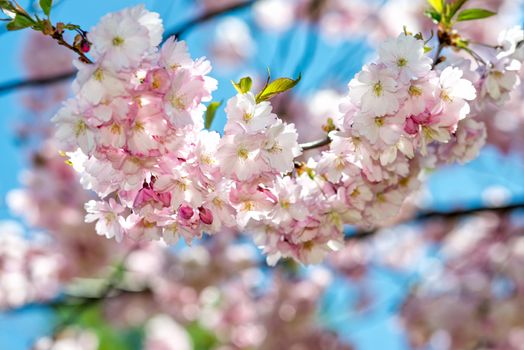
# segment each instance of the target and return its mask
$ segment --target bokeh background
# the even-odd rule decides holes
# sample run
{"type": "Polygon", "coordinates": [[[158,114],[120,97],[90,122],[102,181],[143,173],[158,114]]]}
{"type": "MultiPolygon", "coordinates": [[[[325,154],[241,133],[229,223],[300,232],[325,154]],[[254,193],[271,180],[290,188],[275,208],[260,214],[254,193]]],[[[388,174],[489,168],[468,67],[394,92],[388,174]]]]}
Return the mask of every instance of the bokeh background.
{"type": "MultiPolygon", "coordinates": [[[[468,288],[464,301],[496,299],[491,305],[514,308],[524,303],[520,284],[524,278],[521,242],[517,244],[505,236],[506,225],[512,225],[511,238],[522,232],[522,212],[516,210],[420,221],[414,220],[382,230],[366,240],[354,242],[341,254],[322,266],[303,268],[287,267],[286,278],[321,280],[322,292],[313,296],[315,324],[323,329],[336,332],[343,343],[364,350],[386,349],[399,350],[415,348],[418,337],[416,330],[406,331],[406,312],[421,327],[433,328],[419,349],[524,349],[524,322],[512,316],[489,317],[475,326],[489,338],[495,328],[489,322],[506,323],[506,328],[501,326],[509,345],[499,346],[488,340],[469,347],[453,347],[453,328],[468,334],[460,326],[484,316],[469,309],[456,309],[463,301],[460,297],[438,299],[436,295],[452,294],[459,283],[452,278],[463,278],[468,288]],[[488,243],[478,246],[480,240],[501,233],[488,254],[502,266],[511,265],[521,273],[494,274],[483,256],[473,258],[474,252],[482,251],[488,243]],[[407,310],[406,302],[421,286],[439,284],[440,292],[407,310]],[[457,260],[473,266],[469,271],[454,276],[445,273],[457,260]],[[520,244],[517,258],[503,251],[520,244]],[[516,296],[509,306],[496,304],[510,295],[516,296]],[[440,316],[428,321],[426,314],[435,315],[442,310],[440,316]],[[441,300],[432,305],[427,300],[441,300]]],[[[184,32],[183,39],[187,41],[193,57],[208,56],[214,65],[212,76],[219,80],[219,90],[214,93],[214,100],[225,100],[235,93],[230,81],[250,74],[259,84],[264,81],[268,66],[273,77],[303,75],[303,79],[294,91],[275,102],[277,110],[298,125],[306,142],[322,134],[321,127],[327,117],[337,109],[336,98],[346,92],[347,83],[366,61],[373,57],[376,45],[381,39],[398,34],[406,24],[411,31],[428,31],[430,23],[422,14],[426,1],[392,1],[329,0],[331,8],[308,9],[308,1],[262,0],[198,25],[184,32]]],[[[498,207],[524,203],[524,109],[518,92],[509,106],[488,113],[489,143],[478,158],[469,164],[449,166],[432,174],[408,211],[407,219],[418,211],[450,212],[483,207],[498,207]]],[[[20,231],[29,239],[46,233],[50,227],[60,227],[61,216],[51,217],[52,225],[33,224],[27,219],[29,208],[8,206],[8,199],[14,189],[27,188],[27,169],[35,168],[35,154],[41,150],[49,133],[48,120],[59,106],[54,93],[67,95],[69,82],[52,86],[63,91],[47,93],[38,88],[11,90],[0,94],[0,220],[0,242],[5,231],[20,231]],[[52,100],[46,107],[34,107],[35,101],[52,100]]],[[[231,1],[209,0],[91,1],[63,0],[54,2],[53,16],[54,20],[75,23],[88,30],[106,13],[142,3],[150,10],[161,13],[165,28],[180,28],[189,20],[202,13],[229,5],[231,1]]],[[[0,349],[13,350],[29,349],[36,339],[51,334],[57,321],[56,308],[40,302],[33,302],[28,305],[6,309],[0,313],[0,349]]],[[[41,63],[41,72],[27,61],[46,50],[29,31],[5,32],[0,29],[0,84],[46,73],[46,63],[41,63]]],[[[498,31],[522,23],[522,2],[518,0],[470,1],[476,5],[496,9],[500,15],[480,25],[470,24],[463,30],[487,42],[495,42],[498,31]]],[[[261,267],[256,269],[263,275],[272,275],[254,249],[249,249],[261,267]]],[[[220,132],[225,122],[224,112],[220,110],[212,128],[220,132]]],[[[136,339],[126,343],[140,349],[144,335],[128,334],[136,339]]],[[[173,248],[173,255],[191,252],[188,247],[173,248]]],[[[272,281],[267,277],[259,277],[259,286],[272,281]]],[[[298,294],[303,286],[296,284],[289,288],[298,294]]],[[[115,307],[112,317],[116,319],[120,309],[115,307]]],[[[200,333],[190,332],[192,337],[205,337],[200,333]]],[[[121,344],[106,349],[121,349],[121,344]]],[[[45,179],[39,185],[48,185],[45,179]]],[[[232,270],[234,276],[241,274],[232,270]]]]}

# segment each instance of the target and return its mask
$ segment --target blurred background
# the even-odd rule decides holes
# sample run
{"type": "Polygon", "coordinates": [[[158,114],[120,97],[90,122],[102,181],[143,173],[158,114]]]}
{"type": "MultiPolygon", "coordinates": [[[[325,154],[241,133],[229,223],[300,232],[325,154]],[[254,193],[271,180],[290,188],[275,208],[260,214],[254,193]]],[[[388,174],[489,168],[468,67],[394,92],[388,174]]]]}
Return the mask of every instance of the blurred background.
{"type": "MultiPolygon", "coordinates": [[[[323,349],[394,350],[417,349],[479,349],[524,350],[524,177],[524,105],[520,86],[503,108],[488,107],[478,118],[488,125],[488,144],[477,159],[466,165],[447,166],[431,174],[420,192],[410,200],[398,220],[361,238],[348,239],[347,247],[318,266],[302,267],[287,261],[269,269],[250,239],[229,231],[188,247],[182,244],[170,248],[157,244],[119,244],[96,235],[93,225],[84,223],[83,203],[91,198],[53,144],[50,119],[70,92],[73,55],[39,34],[28,31],[8,32],[0,28],[0,254],[0,349],[110,350],[131,349],[165,350],[244,349],[290,350],[323,349]]],[[[140,3],[161,14],[166,30],[187,41],[193,57],[207,56],[213,64],[212,76],[220,81],[213,100],[225,100],[236,93],[230,82],[250,74],[259,86],[265,81],[268,66],[272,76],[304,77],[296,88],[272,101],[280,117],[296,124],[303,142],[318,139],[328,118],[338,114],[338,99],[347,92],[347,83],[375,53],[376,44],[407,29],[429,35],[433,25],[423,14],[426,0],[197,0],[103,1],[56,0],[53,11],[53,20],[74,23],[88,31],[104,14],[140,3]]],[[[522,23],[522,0],[470,0],[467,6],[487,8],[499,14],[478,24],[469,21],[459,29],[476,41],[496,44],[499,31],[522,23]]],[[[226,119],[221,109],[212,127],[220,133],[226,119]]],[[[32,2],[21,0],[23,7],[39,11],[32,2]]]]}

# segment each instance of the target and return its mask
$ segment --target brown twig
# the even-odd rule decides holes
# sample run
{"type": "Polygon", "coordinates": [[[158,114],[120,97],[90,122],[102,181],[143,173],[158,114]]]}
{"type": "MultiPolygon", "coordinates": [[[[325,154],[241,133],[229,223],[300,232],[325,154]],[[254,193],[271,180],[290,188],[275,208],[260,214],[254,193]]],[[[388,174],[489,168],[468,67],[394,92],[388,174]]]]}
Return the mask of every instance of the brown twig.
{"type": "Polygon", "coordinates": [[[250,1],[240,2],[233,4],[220,8],[206,12],[205,12],[194,18],[189,20],[181,25],[177,29],[171,30],[166,32],[164,36],[164,40],[169,37],[174,36],[178,38],[194,27],[198,25],[209,21],[213,19],[221,16],[227,14],[249,7],[253,5],[257,2],[262,0],[248,0],[250,1]]]}
{"type": "Polygon", "coordinates": [[[322,147],[326,146],[330,144],[332,140],[328,137],[326,137],[326,138],[309,142],[305,143],[303,143],[299,145],[303,151],[306,151],[322,147]]]}
{"type": "MultiPolygon", "coordinates": [[[[397,224],[403,224],[424,221],[434,219],[446,219],[446,220],[464,217],[484,212],[507,213],[519,209],[524,209],[524,203],[515,203],[504,206],[496,207],[480,207],[451,211],[435,211],[421,212],[413,218],[397,224]]],[[[368,238],[374,235],[380,231],[380,228],[378,229],[357,231],[356,233],[345,237],[346,240],[359,240],[368,238]]]]}
{"type": "MultiPolygon", "coordinates": [[[[179,37],[197,25],[201,24],[223,15],[251,6],[255,3],[263,0],[249,0],[251,1],[244,2],[204,13],[186,22],[178,27],[178,29],[167,31],[164,37],[164,41],[171,36],[179,37]]],[[[13,90],[22,88],[43,86],[67,80],[72,78],[76,75],[76,71],[71,71],[57,75],[43,78],[27,79],[18,79],[0,84],[0,94],[9,92],[13,90]]]]}

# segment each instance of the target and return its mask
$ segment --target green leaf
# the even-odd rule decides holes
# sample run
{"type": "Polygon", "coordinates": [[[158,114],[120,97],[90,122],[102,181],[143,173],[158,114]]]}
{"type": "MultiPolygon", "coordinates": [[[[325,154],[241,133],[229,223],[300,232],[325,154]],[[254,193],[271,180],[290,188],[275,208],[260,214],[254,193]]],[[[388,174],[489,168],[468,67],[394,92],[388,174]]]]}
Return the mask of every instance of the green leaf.
{"type": "Polygon", "coordinates": [[[457,20],[460,21],[465,21],[481,19],[489,17],[496,15],[496,13],[485,9],[471,8],[473,9],[468,9],[461,11],[458,15],[457,20]]]}
{"type": "Polygon", "coordinates": [[[437,12],[433,10],[429,10],[429,9],[425,11],[424,14],[426,16],[433,20],[433,22],[438,23],[440,23],[442,16],[437,12]]]}
{"type": "Polygon", "coordinates": [[[427,0],[428,3],[437,13],[442,14],[443,10],[443,0],[427,0]]]}
{"type": "Polygon", "coordinates": [[[223,101],[218,102],[216,100],[215,102],[211,102],[208,106],[205,115],[205,128],[209,130],[215,117],[216,113],[218,109],[222,104],[223,101]]]}
{"type": "Polygon", "coordinates": [[[468,0],[456,0],[451,4],[450,5],[450,10],[449,14],[450,18],[454,18],[453,17],[457,12],[468,0]]]}
{"type": "Polygon", "coordinates": [[[80,26],[78,25],[73,24],[69,23],[65,24],[64,25],[64,29],[71,30],[81,29],[80,28],[80,26]]]}
{"type": "Polygon", "coordinates": [[[52,0],[40,0],[39,2],[40,6],[42,9],[45,15],[49,17],[52,5],[52,0]]]}
{"type": "Polygon", "coordinates": [[[35,24],[34,20],[31,19],[26,16],[21,14],[17,14],[13,20],[7,24],[6,28],[10,31],[20,30],[25,28],[30,27],[35,24]]]}
{"type": "Polygon", "coordinates": [[[239,93],[244,94],[250,91],[252,86],[252,79],[249,77],[243,77],[238,83],[232,82],[233,85],[238,92],[239,93]]]}
{"type": "Polygon", "coordinates": [[[5,9],[12,10],[13,8],[11,4],[8,0],[0,0],[0,9],[5,9]]]}
{"type": "Polygon", "coordinates": [[[57,309],[58,316],[66,320],[73,314],[82,313],[70,324],[73,326],[88,329],[95,333],[99,341],[98,350],[136,350],[140,349],[144,334],[143,328],[139,327],[134,327],[127,329],[115,329],[110,325],[103,314],[100,304],[92,305],[82,310],[79,309],[79,306],[62,306],[57,309]]]}
{"type": "Polygon", "coordinates": [[[301,74],[297,79],[285,78],[280,78],[268,83],[256,96],[256,102],[258,103],[266,101],[279,94],[287,91],[293,88],[299,83],[301,79],[301,74]]]}
{"type": "Polygon", "coordinates": [[[201,350],[210,349],[216,347],[219,342],[217,338],[213,333],[199,325],[197,322],[190,324],[186,327],[186,331],[187,331],[191,339],[193,344],[193,348],[196,350],[201,350]]]}

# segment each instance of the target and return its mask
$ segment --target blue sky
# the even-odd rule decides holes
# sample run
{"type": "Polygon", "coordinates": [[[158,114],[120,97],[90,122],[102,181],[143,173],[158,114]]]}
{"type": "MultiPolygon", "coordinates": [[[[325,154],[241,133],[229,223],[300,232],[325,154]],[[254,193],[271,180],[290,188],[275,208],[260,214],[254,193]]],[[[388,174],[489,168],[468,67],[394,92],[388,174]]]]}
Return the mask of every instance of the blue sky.
{"type": "MultiPolygon", "coordinates": [[[[482,157],[465,167],[453,166],[436,173],[430,178],[429,185],[432,199],[431,206],[443,210],[453,207],[476,205],[480,203],[482,190],[497,185],[506,187],[517,198],[524,199],[524,167],[519,157],[503,157],[489,149],[484,152],[482,157]]],[[[407,350],[405,339],[398,331],[392,316],[395,309],[406,293],[406,280],[377,271],[373,275],[372,283],[380,303],[366,319],[342,318],[331,325],[359,346],[360,350],[407,350]]],[[[191,13],[184,10],[187,0],[174,0],[175,6],[170,11],[168,1],[125,1],[121,0],[95,1],[65,0],[53,12],[54,20],[74,23],[88,29],[105,13],[143,2],[149,9],[160,12],[167,28],[182,21],[179,16],[190,17],[191,13]]],[[[1,159],[0,186],[0,219],[12,219],[3,199],[9,190],[18,186],[18,175],[25,165],[25,160],[14,140],[13,123],[23,112],[17,105],[18,94],[0,95],[0,145],[1,159]]],[[[26,350],[31,339],[49,329],[49,311],[38,307],[32,307],[10,314],[0,314],[0,350],[26,350]]],[[[26,32],[0,34],[0,82],[22,77],[23,73],[19,58],[26,32]]],[[[289,65],[287,69],[278,65],[272,69],[274,75],[290,75],[294,73],[297,59],[301,52],[308,33],[302,28],[299,36],[291,42],[289,65]]],[[[265,49],[258,52],[257,58],[259,72],[264,72],[264,66],[272,61],[277,42],[275,35],[257,33],[256,37],[265,49]]],[[[218,100],[225,99],[234,93],[230,81],[253,71],[246,68],[231,74],[223,71],[211,74],[219,79],[221,88],[213,99],[218,100]]],[[[186,36],[193,56],[205,55],[207,49],[202,45],[212,30],[213,24],[208,24],[186,36]]],[[[358,52],[347,65],[347,81],[359,69],[365,55],[370,50],[362,43],[347,43],[345,50],[358,52]]],[[[321,43],[312,60],[312,67],[322,67],[337,54],[325,44],[321,43]]],[[[306,94],[316,87],[315,83],[323,78],[322,71],[310,68],[300,87],[300,93],[306,94]]],[[[340,282],[337,286],[329,291],[328,297],[340,304],[349,303],[352,298],[348,290],[342,287],[344,282],[340,282]]],[[[221,129],[225,120],[221,113],[213,127],[221,129]]]]}

